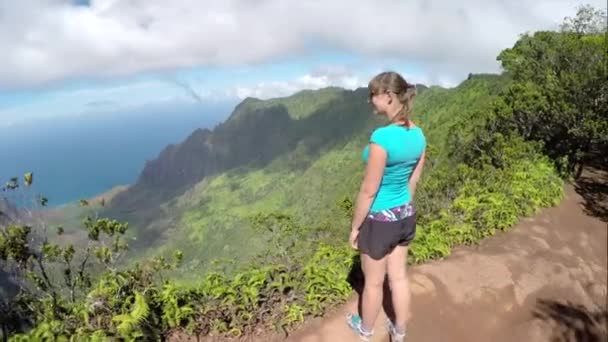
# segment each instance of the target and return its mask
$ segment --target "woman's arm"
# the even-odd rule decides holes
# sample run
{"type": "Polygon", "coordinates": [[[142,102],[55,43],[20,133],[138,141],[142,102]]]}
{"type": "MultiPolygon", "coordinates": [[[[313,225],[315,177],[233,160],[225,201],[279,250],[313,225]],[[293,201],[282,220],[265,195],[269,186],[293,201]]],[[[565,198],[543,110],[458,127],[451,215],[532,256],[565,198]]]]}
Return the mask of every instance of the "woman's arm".
{"type": "Polygon", "coordinates": [[[368,159],[365,171],[365,175],[360,188],[355,205],[351,228],[352,231],[358,231],[359,227],[362,225],[374,199],[378,191],[384,172],[387,156],[386,151],[380,146],[370,142],[368,159]]]}
{"type": "Polygon", "coordinates": [[[425,161],[426,154],[426,150],[425,150],[420,157],[409,180],[408,184],[411,198],[413,199],[416,188],[417,183],[419,180],[421,176],[425,161]]]}

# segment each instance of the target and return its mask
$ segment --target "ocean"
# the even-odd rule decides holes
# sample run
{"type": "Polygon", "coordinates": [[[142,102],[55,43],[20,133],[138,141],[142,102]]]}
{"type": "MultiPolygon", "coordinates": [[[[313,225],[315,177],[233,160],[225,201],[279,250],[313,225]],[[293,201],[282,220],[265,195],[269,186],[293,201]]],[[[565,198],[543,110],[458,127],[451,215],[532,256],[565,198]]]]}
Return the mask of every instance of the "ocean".
{"type": "Polygon", "coordinates": [[[48,198],[48,207],[56,207],[100,194],[118,185],[127,185],[135,182],[146,161],[157,157],[161,150],[169,144],[179,143],[197,128],[211,128],[226,119],[234,107],[232,103],[185,107],[174,111],[165,109],[149,110],[144,112],[107,114],[101,115],[93,114],[67,118],[42,119],[6,128],[0,128],[0,180],[2,187],[12,177],[18,177],[21,185],[25,172],[33,172],[33,184],[29,190],[28,199],[38,194],[48,198]]]}

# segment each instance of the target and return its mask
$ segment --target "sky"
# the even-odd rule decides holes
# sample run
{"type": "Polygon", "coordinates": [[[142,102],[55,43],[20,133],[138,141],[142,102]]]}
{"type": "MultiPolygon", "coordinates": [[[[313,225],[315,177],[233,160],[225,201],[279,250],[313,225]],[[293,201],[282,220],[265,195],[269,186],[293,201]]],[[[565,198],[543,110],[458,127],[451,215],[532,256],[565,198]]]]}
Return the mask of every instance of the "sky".
{"type": "MultiPolygon", "coordinates": [[[[572,16],[583,2],[570,0],[442,0],[319,0],[299,1],[277,0],[231,0],[213,1],[191,0],[8,0],[0,3],[0,129],[41,118],[51,119],[82,115],[139,111],[143,108],[190,108],[194,104],[234,103],[249,96],[267,98],[289,95],[299,90],[335,86],[351,89],[365,85],[375,73],[389,69],[402,73],[408,81],[454,87],[470,73],[501,72],[496,57],[501,50],[512,46],[521,33],[545,29],[556,29],[566,16],[572,16]]],[[[606,8],[605,0],[588,0],[597,8],[606,8]]]]}

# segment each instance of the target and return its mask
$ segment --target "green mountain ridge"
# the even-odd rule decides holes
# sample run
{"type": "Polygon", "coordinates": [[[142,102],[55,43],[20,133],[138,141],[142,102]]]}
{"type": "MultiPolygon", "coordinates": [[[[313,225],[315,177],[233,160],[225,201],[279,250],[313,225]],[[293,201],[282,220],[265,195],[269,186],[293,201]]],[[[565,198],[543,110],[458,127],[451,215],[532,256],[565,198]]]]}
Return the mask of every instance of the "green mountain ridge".
{"type": "MultiPolygon", "coordinates": [[[[270,108],[274,106],[281,105],[286,107],[289,114],[293,119],[302,119],[313,113],[311,109],[319,108],[340,97],[347,90],[343,88],[335,86],[329,86],[318,90],[308,89],[301,90],[289,96],[273,98],[265,100],[253,97],[247,97],[236,107],[234,113],[230,116],[228,120],[233,120],[239,117],[242,112],[250,111],[256,109],[270,108]]],[[[416,84],[418,95],[425,91],[428,87],[422,84],[416,84]]],[[[358,88],[353,92],[367,92],[367,88],[358,88]]]]}
{"type": "MultiPolygon", "coordinates": [[[[361,152],[372,130],[383,123],[372,111],[367,101],[367,89],[348,90],[332,87],[327,89],[302,91],[288,97],[266,100],[249,98],[240,103],[226,121],[211,130],[196,129],[182,144],[169,146],[145,166],[137,184],[113,198],[108,214],[130,222],[136,231],[136,239],[131,244],[137,255],[146,257],[181,249],[185,251],[185,273],[203,272],[210,260],[232,256],[245,260],[264,249],[265,239],[252,231],[251,216],[261,212],[281,212],[293,215],[302,224],[316,224],[335,215],[336,203],[355,194],[362,175],[361,152]],[[121,213],[127,206],[135,215],[121,213]]],[[[480,75],[471,77],[455,88],[429,87],[419,85],[419,94],[416,99],[413,120],[425,129],[431,148],[441,151],[450,132],[450,126],[463,117],[488,105],[509,80],[502,75],[480,75]]],[[[438,155],[435,164],[445,163],[448,159],[438,155]]],[[[336,225],[346,225],[344,218],[338,218],[336,225]]]]}
{"type": "Polygon", "coordinates": [[[291,118],[296,119],[304,118],[312,113],[311,109],[318,108],[339,97],[346,89],[338,87],[326,87],[318,90],[305,89],[288,96],[273,98],[266,100],[253,97],[247,97],[239,104],[235,108],[232,114],[227,120],[236,120],[240,117],[241,113],[245,113],[257,109],[267,109],[277,105],[284,106],[287,110],[291,118]]]}

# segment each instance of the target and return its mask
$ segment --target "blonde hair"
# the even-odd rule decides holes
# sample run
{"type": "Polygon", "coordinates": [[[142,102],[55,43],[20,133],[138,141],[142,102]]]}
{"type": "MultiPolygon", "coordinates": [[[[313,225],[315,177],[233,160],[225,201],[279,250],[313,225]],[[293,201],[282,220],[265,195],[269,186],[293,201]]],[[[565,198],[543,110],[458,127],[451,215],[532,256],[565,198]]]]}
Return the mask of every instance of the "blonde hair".
{"type": "Polygon", "coordinates": [[[409,127],[409,119],[413,105],[413,100],[416,95],[416,89],[415,85],[409,84],[407,82],[399,73],[392,71],[386,71],[377,75],[369,82],[368,87],[370,93],[370,97],[376,94],[386,93],[390,92],[395,94],[403,107],[392,119],[391,121],[398,120],[404,120],[409,127]]]}

